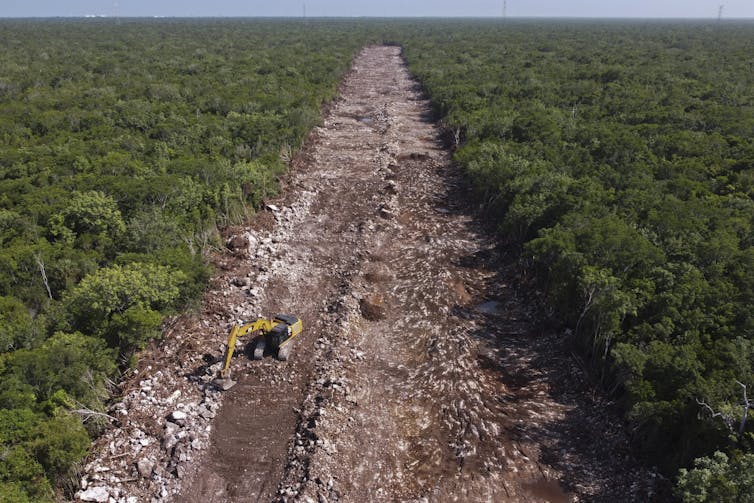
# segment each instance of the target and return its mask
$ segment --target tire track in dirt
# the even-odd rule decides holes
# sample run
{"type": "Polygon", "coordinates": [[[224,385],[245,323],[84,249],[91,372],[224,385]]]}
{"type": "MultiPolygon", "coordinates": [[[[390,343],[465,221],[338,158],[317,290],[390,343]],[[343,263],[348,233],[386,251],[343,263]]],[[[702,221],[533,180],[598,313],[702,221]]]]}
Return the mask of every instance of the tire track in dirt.
{"type": "Polygon", "coordinates": [[[285,200],[272,209],[277,221],[268,238],[269,266],[256,267],[254,251],[247,267],[256,294],[234,306],[234,312],[289,313],[303,318],[305,330],[288,362],[234,360],[234,375],[240,383],[224,395],[223,405],[213,423],[209,450],[187,478],[176,501],[513,501],[650,500],[653,478],[627,456],[627,441],[603,402],[586,389],[575,362],[559,350],[559,335],[538,325],[535,304],[521,297],[510,262],[478,226],[468,208],[460,174],[451,163],[415,82],[410,77],[397,47],[367,47],[357,58],[321,128],[315,129],[300,158],[285,200]]]}

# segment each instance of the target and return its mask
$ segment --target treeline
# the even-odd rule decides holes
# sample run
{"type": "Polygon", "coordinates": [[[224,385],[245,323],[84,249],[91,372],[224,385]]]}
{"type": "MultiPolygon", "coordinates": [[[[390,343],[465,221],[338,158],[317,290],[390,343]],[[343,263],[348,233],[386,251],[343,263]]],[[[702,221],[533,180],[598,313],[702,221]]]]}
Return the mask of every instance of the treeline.
{"type": "Polygon", "coordinates": [[[203,291],[209,272],[202,255],[218,244],[218,227],[240,221],[277,188],[277,178],[311,127],[318,122],[321,103],[334,97],[338,83],[363,41],[353,29],[335,28],[329,23],[187,20],[77,20],[0,21],[0,194],[0,501],[48,501],[88,449],[90,436],[101,427],[95,416],[80,417],[74,410],[103,411],[109,395],[108,382],[129,365],[129,358],[151,338],[158,337],[164,316],[184,307],[203,291]]]}
{"type": "Polygon", "coordinates": [[[754,401],[754,43],[753,23],[510,22],[417,24],[403,42],[410,67],[426,88],[438,115],[459,146],[455,156],[471,175],[480,201],[497,222],[501,237],[520,251],[522,266],[535,273],[555,315],[571,328],[573,341],[590,357],[604,388],[623,403],[637,450],[672,477],[697,459],[698,470],[682,471],[678,493],[685,501],[749,501],[754,484],[743,467],[754,466],[754,421],[746,421],[744,395],[754,401]]]}
{"type": "Polygon", "coordinates": [[[485,208],[510,246],[520,251],[522,267],[535,272],[555,315],[571,328],[573,341],[590,357],[605,388],[623,403],[638,451],[672,477],[681,469],[677,494],[687,501],[739,501],[752,492],[746,477],[754,463],[752,421],[745,422],[744,389],[754,395],[754,61],[754,24],[404,21],[100,20],[22,21],[0,20],[0,268],[0,501],[46,501],[68,476],[101,425],[92,417],[84,424],[76,410],[103,411],[109,395],[108,382],[128,366],[132,354],[159,333],[163,317],[185,307],[203,291],[209,273],[202,256],[218,243],[217,227],[240,221],[277,188],[276,180],[308,130],[318,121],[320,103],[331,98],[355,51],[369,41],[399,42],[457,148],[456,159],[466,167],[485,208]]]}

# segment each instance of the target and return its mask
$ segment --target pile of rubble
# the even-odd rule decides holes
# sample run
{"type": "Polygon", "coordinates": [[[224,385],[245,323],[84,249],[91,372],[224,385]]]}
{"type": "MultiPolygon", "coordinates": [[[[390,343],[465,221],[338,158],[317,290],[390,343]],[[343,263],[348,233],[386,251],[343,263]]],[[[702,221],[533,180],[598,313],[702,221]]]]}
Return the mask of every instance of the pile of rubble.
{"type": "Polygon", "coordinates": [[[175,481],[184,477],[193,458],[207,446],[211,427],[210,423],[220,406],[221,394],[209,383],[214,365],[199,379],[201,386],[163,370],[152,371],[151,367],[145,368],[148,375],[138,381],[138,385],[110,409],[121,425],[109,431],[97,443],[106,449],[85,466],[80,482],[81,489],[76,496],[83,501],[104,502],[113,501],[128,503],[144,500],[137,496],[145,491],[156,499],[165,499],[175,488],[175,481]]]}
{"type": "Polygon", "coordinates": [[[358,404],[354,400],[347,400],[350,395],[349,379],[345,374],[353,368],[353,364],[364,358],[365,353],[354,347],[348,335],[355,327],[353,322],[359,319],[359,301],[356,295],[348,294],[342,296],[335,304],[331,315],[333,328],[328,338],[317,339],[315,359],[317,363],[316,374],[318,378],[310,383],[303,401],[298,411],[298,423],[294,442],[290,445],[285,476],[278,489],[278,497],[283,501],[339,501],[340,494],[337,476],[323,457],[327,457],[338,452],[333,439],[337,431],[348,426],[350,409],[358,404]],[[334,403],[331,398],[339,394],[345,401],[334,403]]]}
{"type": "Polygon", "coordinates": [[[164,340],[141,356],[141,367],[121,387],[125,390],[117,403],[113,404],[108,412],[114,424],[94,444],[93,451],[80,476],[80,489],[74,496],[79,501],[125,503],[167,500],[179,493],[182,481],[196,472],[199,458],[206,452],[214,418],[222,403],[222,393],[213,382],[222,364],[218,359],[224,352],[227,335],[231,325],[262,316],[259,310],[268,280],[282,267],[281,258],[286,251],[279,244],[285,240],[295,222],[305,216],[314,198],[314,193],[304,190],[291,206],[267,205],[266,210],[273,215],[276,225],[268,232],[243,229],[227,238],[228,255],[217,257],[219,269],[227,271],[213,279],[211,288],[205,296],[203,313],[200,319],[188,316],[180,319],[164,335],[164,340]]]}

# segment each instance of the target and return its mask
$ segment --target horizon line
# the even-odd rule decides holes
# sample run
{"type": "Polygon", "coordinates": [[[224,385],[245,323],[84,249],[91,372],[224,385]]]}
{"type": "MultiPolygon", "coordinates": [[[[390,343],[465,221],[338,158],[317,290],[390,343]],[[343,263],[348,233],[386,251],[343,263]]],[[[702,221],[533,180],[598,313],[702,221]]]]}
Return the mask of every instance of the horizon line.
{"type": "Polygon", "coordinates": [[[506,20],[517,19],[522,20],[531,19],[612,20],[708,20],[717,22],[754,20],[754,17],[725,17],[721,19],[713,16],[704,17],[640,16],[515,16],[508,15],[504,17],[500,16],[406,16],[402,15],[388,16],[361,15],[357,16],[314,16],[268,15],[125,15],[100,14],[79,14],[75,15],[23,16],[0,16],[0,20],[9,19],[26,19],[30,20],[37,19],[291,19],[295,20],[340,19],[346,20],[359,19],[450,19],[460,19],[506,20]]]}

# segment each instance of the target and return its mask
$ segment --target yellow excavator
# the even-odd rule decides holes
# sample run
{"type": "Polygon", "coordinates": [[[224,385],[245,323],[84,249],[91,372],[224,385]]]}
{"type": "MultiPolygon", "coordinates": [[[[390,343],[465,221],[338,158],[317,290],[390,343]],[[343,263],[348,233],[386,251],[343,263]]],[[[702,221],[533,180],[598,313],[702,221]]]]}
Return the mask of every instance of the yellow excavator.
{"type": "Polygon", "coordinates": [[[237,339],[248,334],[255,338],[253,345],[253,359],[258,360],[262,359],[267,350],[276,354],[279,360],[288,360],[292,347],[292,340],[302,332],[303,326],[301,319],[291,315],[277,314],[272,320],[261,318],[250,323],[239,325],[234,325],[230,332],[223,360],[223,364],[215,381],[216,385],[225,391],[235,384],[230,378],[230,366],[237,339]]]}

